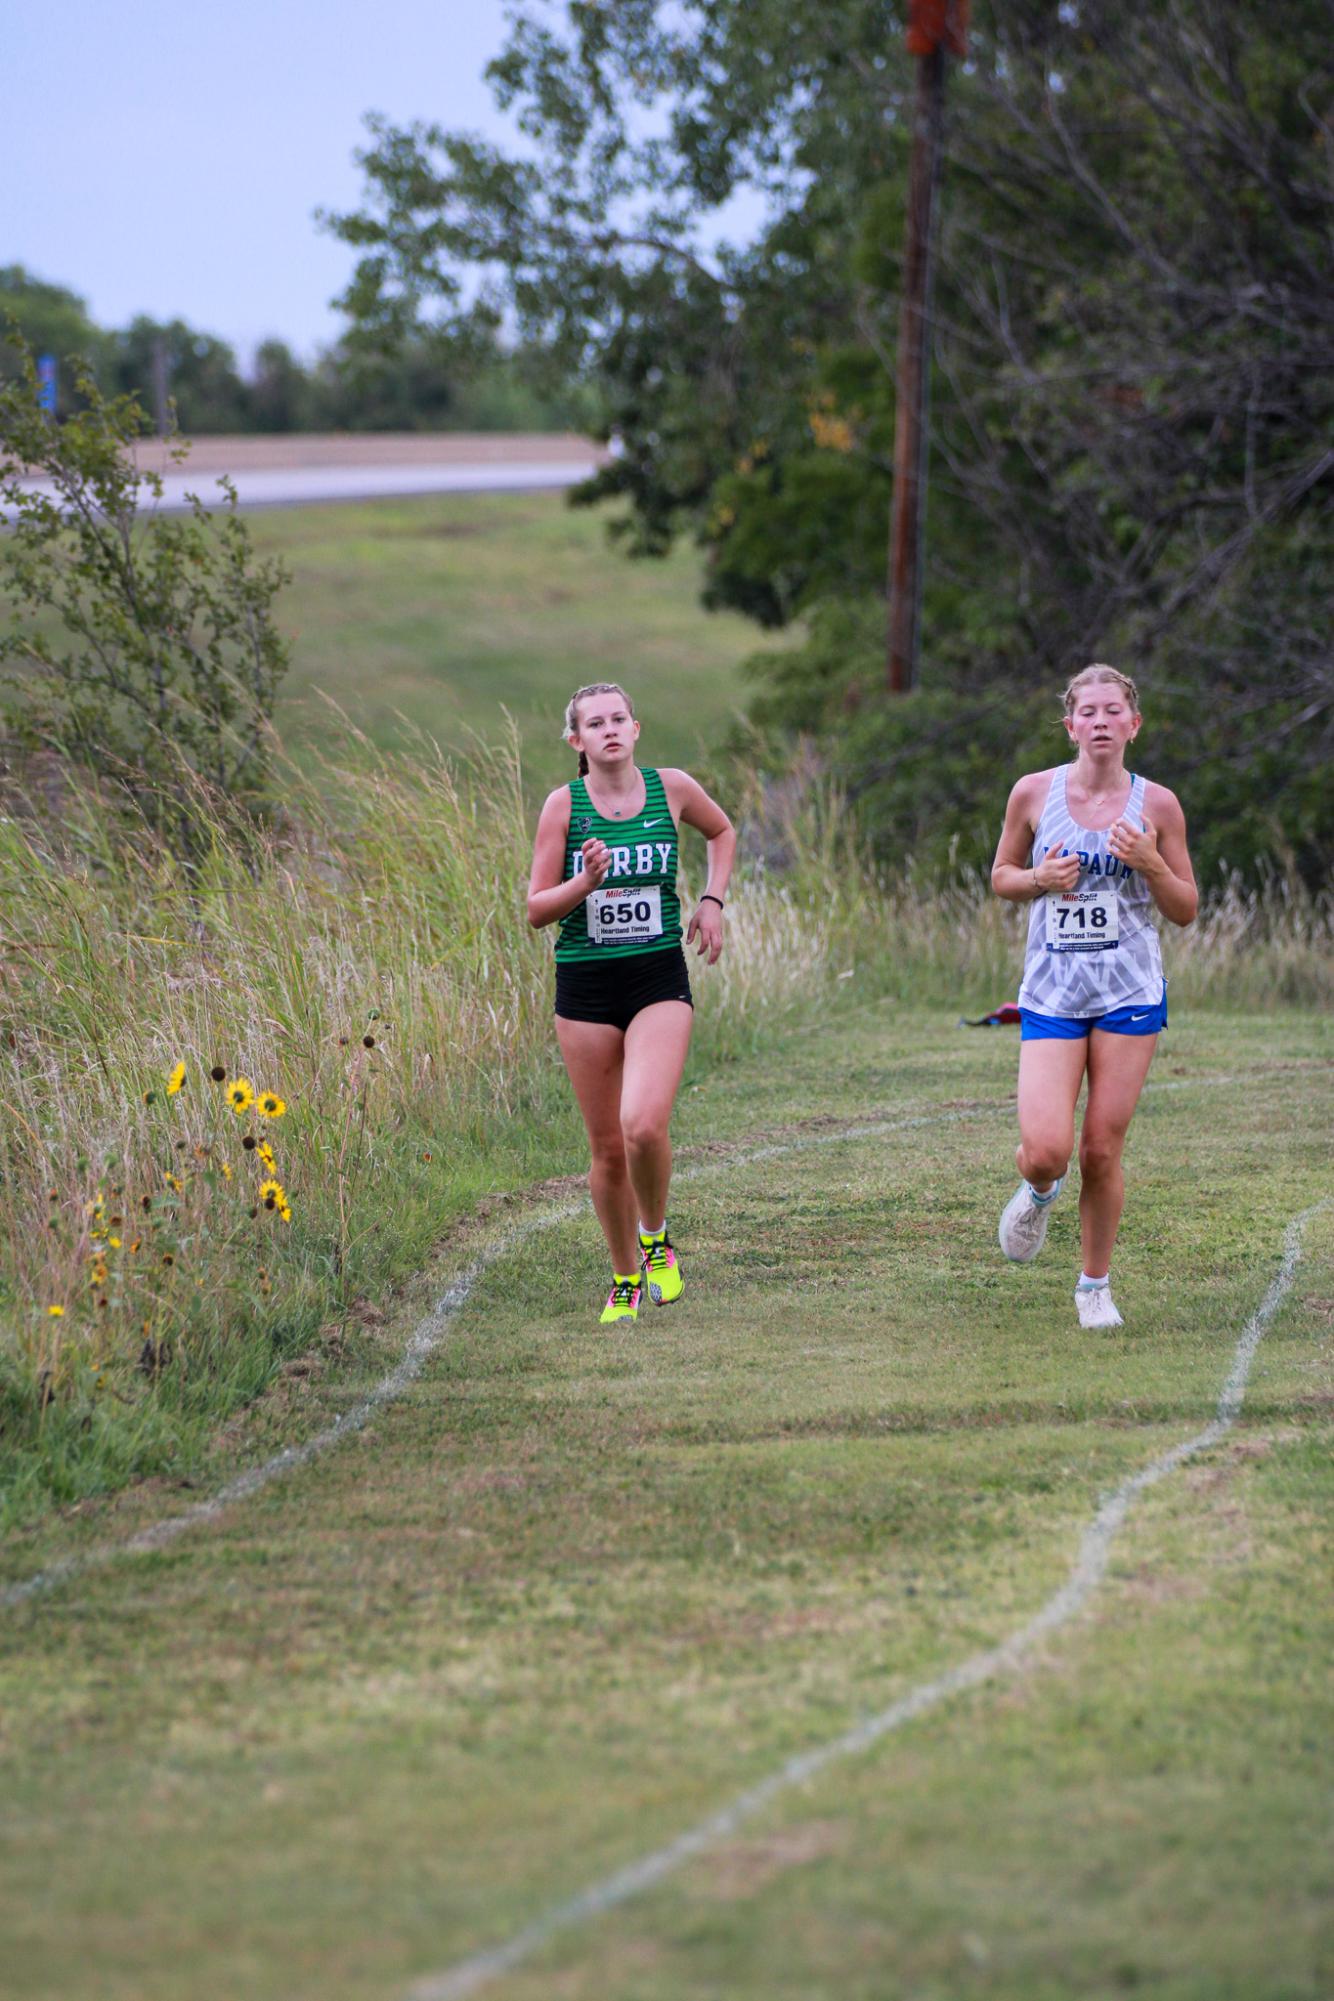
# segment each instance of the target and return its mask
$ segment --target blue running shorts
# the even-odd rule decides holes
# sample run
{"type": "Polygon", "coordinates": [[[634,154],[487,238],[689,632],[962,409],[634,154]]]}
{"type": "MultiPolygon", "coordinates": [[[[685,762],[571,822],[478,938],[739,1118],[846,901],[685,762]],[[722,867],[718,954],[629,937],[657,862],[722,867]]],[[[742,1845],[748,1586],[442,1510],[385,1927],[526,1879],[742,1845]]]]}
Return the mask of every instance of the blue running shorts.
{"type": "Polygon", "coordinates": [[[1140,1036],[1158,1033],[1167,1027],[1167,995],[1165,981],[1162,996],[1157,1005],[1123,1006],[1102,1015],[1083,1017],[1048,1016],[1028,1009],[1021,1009],[1021,1040],[1054,1039],[1086,1039],[1094,1029],[1123,1035],[1140,1036]]]}

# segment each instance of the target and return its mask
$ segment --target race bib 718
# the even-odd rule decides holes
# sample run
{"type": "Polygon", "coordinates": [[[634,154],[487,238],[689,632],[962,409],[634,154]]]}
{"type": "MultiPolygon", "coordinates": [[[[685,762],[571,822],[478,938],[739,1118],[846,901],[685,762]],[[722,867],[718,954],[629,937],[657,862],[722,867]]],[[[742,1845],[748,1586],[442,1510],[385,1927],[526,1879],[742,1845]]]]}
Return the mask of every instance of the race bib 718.
{"type": "Polygon", "coordinates": [[[1063,892],[1048,892],[1046,899],[1046,950],[1057,953],[1085,953],[1116,949],[1119,944],[1119,900],[1115,887],[1078,888],[1063,892]]]}

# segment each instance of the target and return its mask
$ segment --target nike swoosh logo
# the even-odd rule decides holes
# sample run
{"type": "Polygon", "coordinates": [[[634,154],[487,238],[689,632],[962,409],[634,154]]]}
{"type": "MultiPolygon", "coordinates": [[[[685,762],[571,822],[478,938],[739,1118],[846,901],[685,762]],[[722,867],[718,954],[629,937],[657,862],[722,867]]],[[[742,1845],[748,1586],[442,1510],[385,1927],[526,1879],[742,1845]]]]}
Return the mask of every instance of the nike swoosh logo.
{"type": "Polygon", "coordinates": [[[660,823],[660,816],[652,820],[646,820],[642,823],[646,831],[660,823]]]}
{"type": "Polygon", "coordinates": [[[1141,1021],[1148,1018],[1149,1011],[1145,1011],[1137,1014],[1132,1013],[1131,1018],[1132,1023],[1141,1021]]]}

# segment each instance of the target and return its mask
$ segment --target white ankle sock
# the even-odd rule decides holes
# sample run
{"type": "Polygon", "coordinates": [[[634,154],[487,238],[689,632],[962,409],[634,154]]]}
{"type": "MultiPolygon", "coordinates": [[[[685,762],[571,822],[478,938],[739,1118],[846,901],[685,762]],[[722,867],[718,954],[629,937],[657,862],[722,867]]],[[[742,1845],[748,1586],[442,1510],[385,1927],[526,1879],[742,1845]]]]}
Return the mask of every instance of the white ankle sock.
{"type": "Polygon", "coordinates": [[[639,1234],[642,1239],[656,1238],[664,1234],[666,1230],[665,1217],[663,1222],[655,1228],[651,1229],[647,1226],[641,1220],[639,1224],[639,1234]]]}
{"type": "Polygon", "coordinates": [[[1109,1287],[1109,1273],[1099,1277],[1092,1277],[1082,1271],[1079,1283],[1080,1287],[1086,1289],[1099,1289],[1109,1287]]]}

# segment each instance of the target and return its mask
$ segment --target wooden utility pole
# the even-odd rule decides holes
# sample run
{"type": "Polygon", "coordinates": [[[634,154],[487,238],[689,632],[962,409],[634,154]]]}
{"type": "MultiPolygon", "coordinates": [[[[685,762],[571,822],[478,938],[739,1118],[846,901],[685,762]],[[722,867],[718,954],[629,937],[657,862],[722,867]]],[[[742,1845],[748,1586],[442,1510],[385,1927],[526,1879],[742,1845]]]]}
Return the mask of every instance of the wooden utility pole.
{"type": "Polygon", "coordinates": [[[888,687],[897,694],[915,683],[921,602],[928,432],[931,316],[936,204],[940,173],[947,52],[961,57],[966,51],[968,0],[911,0],[906,43],[917,64],[903,271],[903,288],[898,356],[894,480],[889,556],[888,687]]]}

